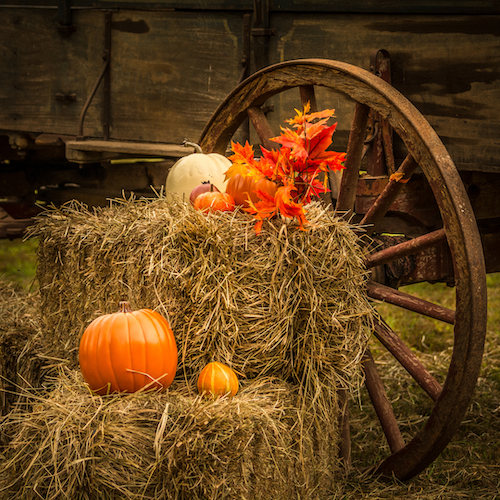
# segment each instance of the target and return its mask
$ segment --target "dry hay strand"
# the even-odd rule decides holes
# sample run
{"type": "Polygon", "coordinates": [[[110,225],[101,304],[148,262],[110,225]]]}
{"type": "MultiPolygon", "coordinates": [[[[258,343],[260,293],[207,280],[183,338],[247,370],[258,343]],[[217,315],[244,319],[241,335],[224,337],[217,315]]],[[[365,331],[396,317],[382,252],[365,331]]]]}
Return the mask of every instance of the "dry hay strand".
{"type": "Polygon", "coordinates": [[[44,359],[42,336],[40,325],[40,319],[38,295],[24,292],[17,289],[13,283],[5,281],[0,281],[0,416],[8,413],[12,404],[17,399],[24,388],[39,386],[43,377],[43,368],[46,363],[44,359]]]}
{"type": "Polygon", "coordinates": [[[30,391],[31,409],[19,404],[0,425],[0,429],[10,437],[10,444],[4,451],[4,458],[0,467],[0,498],[9,500],[38,498],[105,499],[230,499],[327,498],[339,466],[328,447],[333,430],[314,428],[305,437],[302,430],[308,417],[297,411],[297,388],[276,379],[264,379],[245,384],[235,398],[206,399],[194,394],[193,388],[177,382],[165,392],[139,392],[124,396],[94,396],[82,381],[79,372],[65,368],[58,376],[52,391],[30,391]]]}

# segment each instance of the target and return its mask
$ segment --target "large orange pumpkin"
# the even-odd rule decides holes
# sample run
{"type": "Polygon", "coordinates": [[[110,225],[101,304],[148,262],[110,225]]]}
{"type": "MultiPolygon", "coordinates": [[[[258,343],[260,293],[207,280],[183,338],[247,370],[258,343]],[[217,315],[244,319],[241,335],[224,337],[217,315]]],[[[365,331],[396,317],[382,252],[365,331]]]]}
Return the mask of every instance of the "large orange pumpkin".
{"type": "Polygon", "coordinates": [[[197,385],[199,393],[214,397],[227,395],[232,396],[236,395],[239,387],[238,379],[236,374],[231,368],[224,364],[214,361],[207,364],[200,373],[197,385]]]}
{"type": "Polygon", "coordinates": [[[226,189],[226,193],[230,194],[233,198],[236,205],[240,205],[246,208],[249,206],[248,200],[250,199],[254,204],[260,200],[260,198],[255,191],[259,189],[265,192],[270,196],[274,197],[277,189],[276,183],[264,177],[260,179],[248,176],[238,174],[228,180],[226,189]]]}
{"type": "Polygon", "coordinates": [[[173,333],[166,319],[158,313],[148,309],[132,311],[128,302],[122,301],[118,312],[101,316],[92,321],[85,331],[80,342],[79,355],[80,366],[83,377],[93,391],[101,395],[117,392],[134,392],[146,387],[164,390],[172,384],[177,368],[177,347],[173,333]]]}

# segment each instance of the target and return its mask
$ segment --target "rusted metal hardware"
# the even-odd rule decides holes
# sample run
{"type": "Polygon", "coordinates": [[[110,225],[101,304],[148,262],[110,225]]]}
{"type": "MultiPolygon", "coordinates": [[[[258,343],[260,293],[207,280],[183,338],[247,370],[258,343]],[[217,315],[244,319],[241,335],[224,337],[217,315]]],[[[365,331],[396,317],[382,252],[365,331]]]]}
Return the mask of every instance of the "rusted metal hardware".
{"type": "Polygon", "coordinates": [[[104,93],[103,116],[102,122],[103,132],[103,137],[105,140],[109,139],[110,111],[110,78],[109,71],[111,56],[111,12],[105,12],[105,45],[103,55],[103,64],[97,79],[81,111],[79,119],[78,134],[75,140],[84,140],[84,122],[87,111],[101,83],[104,78],[104,93]]]}
{"type": "Polygon", "coordinates": [[[256,71],[269,65],[270,61],[269,54],[269,36],[276,36],[276,30],[270,27],[270,4],[269,0],[254,0],[253,26],[251,30],[252,39],[254,48],[254,59],[256,71]]]}
{"type": "Polygon", "coordinates": [[[251,51],[251,19],[252,15],[247,13],[243,17],[243,34],[242,38],[243,42],[243,54],[240,63],[242,67],[240,75],[237,84],[239,85],[243,80],[249,76],[250,67],[251,51]]]}
{"type": "Polygon", "coordinates": [[[74,93],[67,93],[59,92],[55,94],[55,98],[57,101],[68,102],[72,102],[76,101],[76,94],[74,93]]]}
{"type": "Polygon", "coordinates": [[[73,25],[72,21],[71,0],[58,0],[58,14],[57,12],[58,23],[57,30],[63,35],[68,36],[77,30],[77,26],[73,25]]]}
{"type": "MultiPolygon", "coordinates": [[[[371,110],[368,123],[368,128],[371,136],[364,142],[368,146],[364,152],[368,159],[367,168],[368,174],[373,176],[384,175],[395,171],[392,141],[392,131],[389,123],[373,110],[371,110]]],[[[390,84],[391,82],[391,68],[390,57],[388,51],[384,49],[380,49],[373,52],[371,56],[370,67],[370,71],[390,84]]]]}

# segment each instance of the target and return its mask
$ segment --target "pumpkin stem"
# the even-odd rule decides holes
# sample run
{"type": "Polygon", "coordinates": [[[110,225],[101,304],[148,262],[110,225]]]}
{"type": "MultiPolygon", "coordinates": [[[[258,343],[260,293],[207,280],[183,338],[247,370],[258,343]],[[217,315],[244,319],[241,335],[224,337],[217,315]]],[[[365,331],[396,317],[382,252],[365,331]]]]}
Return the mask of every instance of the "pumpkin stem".
{"type": "Polygon", "coordinates": [[[197,153],[203,153],[202,149],[198,144],[191,142],[186,139],[184,139],[183,144],[183,146],[188,147],[192,147],[195,149],[197,153]]]}
{"type": "Polygon", "coordinates": [[[125,313],[130,312],[132,312],[132,310],[128,301],[120,301],[119,304],[119,312],[125,313]]]}

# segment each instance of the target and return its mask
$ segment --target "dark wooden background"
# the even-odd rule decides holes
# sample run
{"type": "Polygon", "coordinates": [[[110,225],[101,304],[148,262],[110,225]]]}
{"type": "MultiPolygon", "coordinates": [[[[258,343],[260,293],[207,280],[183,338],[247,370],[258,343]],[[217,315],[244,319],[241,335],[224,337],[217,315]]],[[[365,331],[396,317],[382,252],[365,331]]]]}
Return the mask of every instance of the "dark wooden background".
{"type": "MultiPolygon", "coordinates": [[[[197,140],[206,122],[222,100],[236,85],[242,68],[244,15],[252,12],[252,2],[221,1],[211,2],[100,2],[90,9],[84,1],[73,7],[71,20],[77,31],[63,36],[58,30],[58,9],[47,1],[44,8],[29,8],[3,0],[0,10],[2,29],[0,33],[0,134],[15,133],[77,135],[78,117],[101,68],[104,43],[104,7],[112,7],[111,96],[110,139],[180,144],[184,138],[197,140]],[[59,101],[55,95],[75,94],[76,101],[59,101]]],[[[369,69],[372,51],[384,48],[390,53],[392,64],[392,82],[426,117],[442,138],[459,170],[500,172],[500,12],[494,3],[477,1],[397,2],[334,2],[328,1],[300,2],[288,0],[270,3],[269,25],[276,29],[276,35],[269,38],[269,63],[308,57],[334,59],[369,69]]],[[[319,93],[319,107],[336,107],[339,121],[336,146],[339,150],[345,147],[352,105],[343,96],[324,91],[319,93]]],[[[85,135],[99,139],[103,134],[101,122],[103,95],[100,87],[88,111],[85,120],[85,135]]],[[[274,111],[268,116],[276,129],[298,104],[298,95],[290,92],[273,99],[274,111]]],[[[258,69],[252,61],[250,71],[258,69]]]]}

